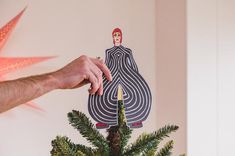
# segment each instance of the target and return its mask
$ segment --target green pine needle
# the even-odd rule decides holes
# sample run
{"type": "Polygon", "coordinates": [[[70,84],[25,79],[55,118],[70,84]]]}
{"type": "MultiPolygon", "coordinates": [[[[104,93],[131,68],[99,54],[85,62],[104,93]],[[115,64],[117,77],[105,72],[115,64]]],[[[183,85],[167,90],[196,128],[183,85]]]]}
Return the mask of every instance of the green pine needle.
{"type": "Polygon", "coordinates": [[[95,155],[96,151],[96,150],[93,149],[84,145],[79,144],[75,145],[77,146],[77,149],[86,155],[92,156],[95,155]]]}
{"type": "Polygon", "coordinates": [[[81,133],[82,136],[84,137],[96,147],[100,150],[99,151],[105,155],[107,155],[107,154],[109,150],[108,143],[102,134],[99,133],[99,132],[94,126],[91,122],[86,116],[86,115],[78,111],[74,110],[72,112],[68,113],[68,116],[70,124],[81,133]]]}
{"type": "Polygon", "coordinates": [[[171,133],[172,132],[176,132],[174,131],[178,130],[179,127],[175,125],[167,125],[161,128],[156,132],[155,133],[156,140],[157,139],[163,140],[165,137],[170,137],[167,135],[171,133]]]}
{"type": "Polygon", "coordinates": [[[143,133],[143,134],[138,137],[138,138],[134,143],[127,147],[127,148],[124,153],[124,156],[134,156],[139,155],[146,150],[151,146],[153,146],[154,143],[155,145],[155,141],[154,134],[147,134],[143,133]]]}
{"type": "Polygon", "coordinates": [[[150,149],[145,155],[143,152],[142,156],[155,156],[156,150],[158,149],[155,148],[150,149]]]}
{"type": "Polygon", "coordinates": [[[158,142],[156,139],[155,140],[151,140],[153,141],[147,145],[145,149],[141,152],[142,156],[154,156],[157,150],[158,142]]]}
{"type": "Polygon", "coordinates": [[[120,145],[121,151],[119,151],[123,154],[124,153],[124,149],[128,142],[131,137],[132,132],[132,128],[131,130],[127,125],[124,125],[123,127],[119,129],[120,134],[121,138],[121,141],[120,145]]]}
{"type": "Polygon", "coordinates": [[[165,137],[169,137],[168,135],[172,132],[176,131],[178,128],[178,126],[172,125],[168,125],[161,128],[157,131],[149,134],[143,134],[140,136],[139,137],[135,143],[134,143],[125,150],[124,155],[129,156],[134,156],[142,153],[142,154],[146,155],[149,151],[154,150],[156,150],[158,145],[162,139],[163,140],[165,137]]]}
{"type": "Polygon", "coordinates": [[[171,141],[167,142],[161,150],[160,148],[160,151],[155,155],[158,156],[170,156],[172,154],[171,150],[172,152],[174,142],[173,141],[172,139],[171,141]]]}
{"type": "Polygon", "coordinates": [[[54,156],[84,156],[84,154],[80,151],[78,149],[75,144],[72,143],[67,137],[63,137],[57,136],[55,140],[52,141],[52,144],[53,148],[51,152],[51,155],[54,156]]]}

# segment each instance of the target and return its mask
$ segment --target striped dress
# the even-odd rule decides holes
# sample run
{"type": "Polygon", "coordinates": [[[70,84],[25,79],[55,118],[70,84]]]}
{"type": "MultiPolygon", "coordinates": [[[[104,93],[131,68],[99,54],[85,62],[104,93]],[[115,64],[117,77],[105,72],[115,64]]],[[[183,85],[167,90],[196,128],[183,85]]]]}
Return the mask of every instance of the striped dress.
{"type": "Polygon", "coordinates": [[[110,126],[114,126],[118,125],[118,89],[120,85],[122,89],[122,94],[123,101],[125,108],[125,113],[128,126],[133,123],[145,121],[148,116],[151,108],[152,98],[150,90],[147,84],[143,78],[138,72],[138,68],[133,57],[131,49],[126,48],[121,45],[119,46],[115,46],[111,48],[106,50],[105,55],[105,63],[110,70],[113,78],[114,79],[110,82],[103,76],[103,83],[104,91],[102,97],[96,94],[92,95],[89,95],[88,102],[88,109],[90,114],[94,120],[98,122],[107,124],[110,126]]]}

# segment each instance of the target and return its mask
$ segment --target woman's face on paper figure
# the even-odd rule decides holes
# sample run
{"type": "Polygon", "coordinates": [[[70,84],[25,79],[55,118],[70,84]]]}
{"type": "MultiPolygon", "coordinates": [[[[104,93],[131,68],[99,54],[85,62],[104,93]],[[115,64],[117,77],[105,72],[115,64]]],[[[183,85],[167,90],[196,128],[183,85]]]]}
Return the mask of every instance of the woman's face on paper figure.
{"type": "Polygon", "coordinates": [[[113,35],[114,43],[116,44],[117,43],[121,43],[121,36],[120,32],[115,32],[113,35]]]}

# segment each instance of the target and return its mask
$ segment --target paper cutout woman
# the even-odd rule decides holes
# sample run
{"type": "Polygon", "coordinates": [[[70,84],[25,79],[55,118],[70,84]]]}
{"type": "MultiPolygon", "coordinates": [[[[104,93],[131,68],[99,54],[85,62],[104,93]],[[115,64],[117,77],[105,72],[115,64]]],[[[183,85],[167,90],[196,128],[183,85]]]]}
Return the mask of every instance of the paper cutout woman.
{"type": "Polygon", "coordinates": [[[88,104],[88,108],[89,112],[93,119],[97,121],[96,128],[108,128],[109,126],[113,126],[118,125],[118,100],[123,100],[125,108],[125,114],[128,126],[131,128],[137,128],[142,127],[142,122],[146,119],[149,114],[151,107],[152,99],[150,90],[147,84],[143,78],[140,74],[137,66],[133,57],[131,49],[129,49],[121,45],[122,41],[122,31],[118,28],[113,30],[112,34],[114,46],[111,48],[106,50],[105,55],[105,63],[110,70],[113,77],[113,80],[110,82],[103,77],[103,83],[104,91],[102,96],[94,95],[89,95],[88,104]]]}

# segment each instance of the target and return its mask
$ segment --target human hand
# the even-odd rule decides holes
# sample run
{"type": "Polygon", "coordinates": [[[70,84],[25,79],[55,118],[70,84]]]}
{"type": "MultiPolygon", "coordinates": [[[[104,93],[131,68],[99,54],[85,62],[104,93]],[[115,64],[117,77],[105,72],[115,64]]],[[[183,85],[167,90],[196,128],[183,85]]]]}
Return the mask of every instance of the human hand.
{"type": "Polygon", "coordinates": [[[112,77],[109,70],[102,60],[94,58],[91,58],[84,55],[82,55],[61,69],[57,71],[52,73],[52,76],[56,79],[58,86],[58,88],[63,89],[71,89],[80,87],[89,83],[91,84],[89,91],[90,94],[95,94],[96,92],[100,95],[104,94],[103,93],[103,82],[102,75],[104,74],[106,78],[110,81],[112,80],[112,77]]]}

